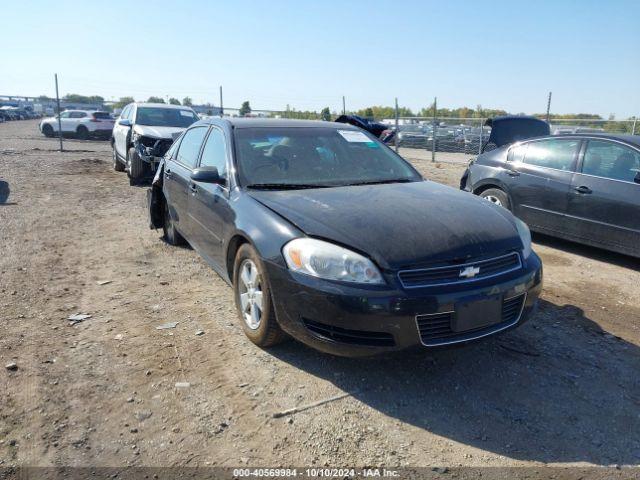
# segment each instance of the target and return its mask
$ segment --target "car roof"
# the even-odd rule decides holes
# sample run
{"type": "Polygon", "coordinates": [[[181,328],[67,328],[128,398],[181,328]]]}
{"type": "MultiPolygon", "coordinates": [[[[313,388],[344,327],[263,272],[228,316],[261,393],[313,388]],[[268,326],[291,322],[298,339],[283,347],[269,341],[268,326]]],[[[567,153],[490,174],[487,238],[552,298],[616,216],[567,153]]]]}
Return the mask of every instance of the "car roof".
{"type": "Polygon", "coordinates": [[[136,102],[135,103],[138,107],[157,108],[185,109],[192,110],[192,108],[188,106],[158,103],[136,102]]]}
{"type": "Polygon", "coordinates": [[[201,125],[207,124],[215,124],[219,125],[224,124],[229,125],[234,128],[287,127],[300,127],[323,128],[329,128],[347,130],[359,130],[358,128],[347,124],[332,122],[313,120],[279,119],[267,118],[223,117],[225,118],[216,117],[201,120],[197,123],[201,125]]]}
{"type": "MultiPolygon", "coordinates": [[[[612,140],[616,140],[631,144],[640,149],[640,135],[619,134],[591,132],[585,132],[583,133],[578,133],[546,136],[537,138],[537,139],[544,138],[558,138],[562,139],[575,138],[599,138],[612,140]]],[[[536,140],[536,138],[532,138],[531,140],[536,140]]],[[[530,140],[528,139],[523,141],[530,140]]]]}

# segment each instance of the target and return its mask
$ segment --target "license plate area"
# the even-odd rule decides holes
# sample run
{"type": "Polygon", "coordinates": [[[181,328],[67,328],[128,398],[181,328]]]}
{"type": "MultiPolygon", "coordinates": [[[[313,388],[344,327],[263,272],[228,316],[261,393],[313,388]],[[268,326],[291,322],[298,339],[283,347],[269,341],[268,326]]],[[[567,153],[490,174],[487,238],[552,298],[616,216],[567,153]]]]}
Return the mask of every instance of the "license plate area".
{"type": "Polygon", "coordinates": [[[455,307],[455,313],[451,321],[451,329],[455,332],[462,332],[479,329],[501,322],[502,304],[502,295],[496,295],[457,303],[455,307]]]}

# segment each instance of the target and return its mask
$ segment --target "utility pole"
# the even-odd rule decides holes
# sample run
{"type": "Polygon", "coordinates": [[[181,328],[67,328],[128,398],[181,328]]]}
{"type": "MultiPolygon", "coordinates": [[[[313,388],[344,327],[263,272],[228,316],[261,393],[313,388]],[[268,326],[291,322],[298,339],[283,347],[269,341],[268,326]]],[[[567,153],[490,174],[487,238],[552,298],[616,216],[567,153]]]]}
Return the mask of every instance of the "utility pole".
{"type": "Polygon", "coordinates": [[[219,87],[220,106],[220,117],[222,117],[224,116],[223,103],[223,95],[222,86],[219,87]]]}
{"type": "Polygon", "coordinates": [[[552,94],[551,90],[548,95],[548,99],[546,115],[546,122],[549,123],[550,119],[550,109],[552,94]]]}
{"type": "Polygon", "coordinates": [[[64,151],[63,150],[62,132],[61,125],[61,118],[60,103],[59,96],[58,81],[57,72],[55,75],[56,103],[57,103],[58,117],[58,132],[60,147],[60,152],[64,151]]]}
{"type": "Polygon", "coordinates": [[[432,162],[435,162],[436,146],[436,139],[437,127],[436,123],[437,107],[437,97],[434,97],[433,110],[433,117],[432,140],[432,162]]]}
{"type": "Polygon", "coordinates": [[[394,143],[396,154],[399,150],[398,138],[399,130],[399,115],[398,100],[396,96],[395,101],[395,128],[394,143]]]}
{"type": "Polygon", "coordinates": [[[342,97],[343,109],[343,115],[347,114],[346,113],[346,107],[345,96],[342,97]]]}

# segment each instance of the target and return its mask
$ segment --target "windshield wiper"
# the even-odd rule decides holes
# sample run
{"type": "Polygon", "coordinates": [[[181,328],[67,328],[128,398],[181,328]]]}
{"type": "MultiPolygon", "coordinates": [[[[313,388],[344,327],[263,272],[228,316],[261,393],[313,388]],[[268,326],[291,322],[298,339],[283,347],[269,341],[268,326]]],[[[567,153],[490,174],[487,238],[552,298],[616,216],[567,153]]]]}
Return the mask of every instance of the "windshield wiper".
{"type": "Polygon", "coordinates": [[[376,180],[357,182],[348,184],[349,186],[362,185],[386,184],[395,183],[407,183],[415,181],[414,179],[406,178],[401,178],[397,179],[376,180]]]}
{"type": "Polygon", "coordinates": [[[271,190],[292,190],[301,189],[324,188],[328,188],[331,186],[329,185],[303,184],[283,183],[258,183],[246,185],[246,188],[254,189],[271,190]]]}

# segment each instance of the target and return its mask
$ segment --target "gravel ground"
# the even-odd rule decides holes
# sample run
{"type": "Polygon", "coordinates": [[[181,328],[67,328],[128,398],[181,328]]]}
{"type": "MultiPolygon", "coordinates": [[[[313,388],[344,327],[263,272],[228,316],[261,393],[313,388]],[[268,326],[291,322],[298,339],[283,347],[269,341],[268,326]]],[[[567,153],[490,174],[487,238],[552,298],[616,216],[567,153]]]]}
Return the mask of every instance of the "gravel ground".
{"type": "MultiPolygon", "coordinates": [[[[125,174],[113,172],[108,142],[68,140],[64,154],[56,151],[57,141],[40,136],[34,121],[0,123],[0,465],[79,466],[208,466],[461,466],[640,465],[640,307],[640,261],[536,235],[533,240],[545,266],[545,285],[539,313],[520,329],[465,347],[356,360],[330,357],[293,342],[263,352],[244,337],[234,310],[231,290],[191,249],[168,247],[147,225],[144,188],[129,187],[125,174]],[[274,413],[343,394],[349,396],[293,415],[274,418],[274,413]],[[92,316],[74,325],[66,317],[78,312],[92,316]],[[178,322],[175,329],[155,329],[166,322],[178,322]]],[[[435,163],[415,158],[414,164],[430,179],[456,186],[464,167],[459,163],[435,163]]]]}

